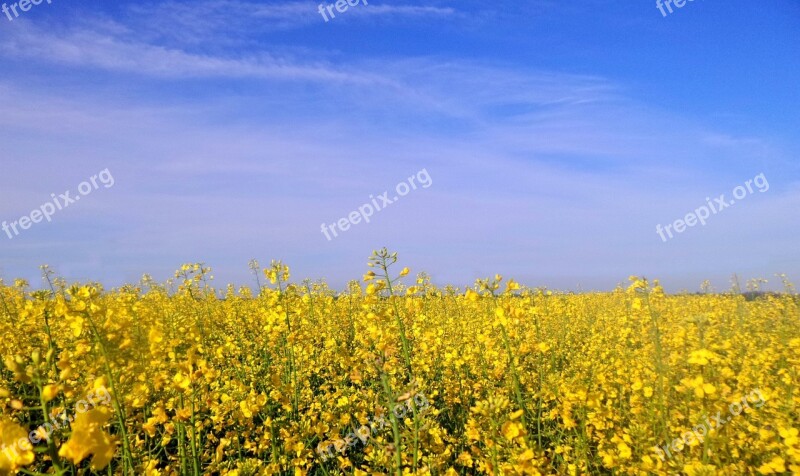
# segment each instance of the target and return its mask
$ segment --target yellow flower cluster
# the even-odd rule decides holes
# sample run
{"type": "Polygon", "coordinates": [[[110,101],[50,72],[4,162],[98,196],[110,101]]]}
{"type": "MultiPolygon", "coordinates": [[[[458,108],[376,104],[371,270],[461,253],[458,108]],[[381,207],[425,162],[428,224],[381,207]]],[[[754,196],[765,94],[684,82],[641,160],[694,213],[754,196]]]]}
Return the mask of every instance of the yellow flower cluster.
{"type": "Polygon", "coordinates": [[[222,291],[212,288],[210,269],[200,264],[182,266],[174,280],[162,285],[147,277],[140,283],[105,292],[99,284],[68,287],[56,279],[48,291],[30,291],[25,281],[0,286],[0,446],[16,448],[0,453],[0,474],[229,475],[488,475],[675,474],[701,475],[800,474],[800,299],[791,293],[748,297],[737,293],[667,296],[657,283],[634,277],[630,286],[606,293],[573,294],[526,288],[501,276],[478,281],[471,289],[437,288],[423,272],[414,280],[407,268],[392,271],[398,256],[382,250],[373,254],[363,283],[350,282],[345,292],[334,292],[322,283],[290,283],[289,267],[277,261],[264,271],[253,261],[258,289],[228,287],[222,291]],[[758,388],[764,405],[748,410],[662,459],[654,451],[754,390],[758,388]],[[29,434],[97,388],[108,388],[109,402],[54,428],[46,439],[29,434]],[[341,451],[327,451],[331,442],[353,442],[353,435],[362,440],[341,451]],[[354,432],[368,427],[369,438],[354,432]]]}

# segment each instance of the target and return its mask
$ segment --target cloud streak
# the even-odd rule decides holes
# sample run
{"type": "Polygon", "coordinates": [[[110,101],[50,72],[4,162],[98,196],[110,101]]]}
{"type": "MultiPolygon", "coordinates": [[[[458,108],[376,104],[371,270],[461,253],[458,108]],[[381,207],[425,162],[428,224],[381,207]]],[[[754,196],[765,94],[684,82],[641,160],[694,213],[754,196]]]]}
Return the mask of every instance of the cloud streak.
{"type": "Polygon", "coordinates": [[[193,54],[183,50],[121,39],[113,36],[95,33],[87,30],[79,30],[62,35],[50,34],[39,28],[26,26],[18,28],[4,38],[0,51],[4,56],[20,60],[29,59],[41,63],[50,63],[82,68],[96,68],[110,72],[125,73],[169,79],[194,78],[255,78],[283,80],[336,81],[364,84],[382,80],[378,76],[346,71],[320,63],[315,64],[301,63],[267,54],[242,58],[230,58],[208,55],[193,54]]]}
{"type": "MultiPolygon", "coordinates": [[[[225,43],[243,43],[249,37],[258,33],[305,28],[322,23],[318,8],[319,3],[327,4],[331,2],[293,1],[267,4],[234,0],[204,0],[192,4],[173,1],[132,5],[129,9],[133,23],[137,29],[154,38],[195,45],[206,42],[210,35],[218,36],[225,43]]],[[[364,19],[382,17],[389,20],[401,20],[405,18],[445,18],[455,14],[456,10],[450,7],[386,4],[371,2],[363,8],[351,9],[349,17],[364,19]]]]}

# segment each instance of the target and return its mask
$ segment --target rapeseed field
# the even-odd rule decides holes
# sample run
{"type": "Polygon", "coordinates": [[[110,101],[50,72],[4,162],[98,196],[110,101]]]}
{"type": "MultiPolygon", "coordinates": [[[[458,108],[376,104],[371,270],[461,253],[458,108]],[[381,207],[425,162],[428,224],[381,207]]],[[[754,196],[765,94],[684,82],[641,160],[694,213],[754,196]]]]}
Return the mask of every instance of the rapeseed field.
{"type": "Polygon", "coordinates": [[[658,282],[636,277],[612,292],[576,294],[526,288],[500,276],[478,281],[469,289],[433,286],[424,272],[415,278],[386,249],[374,252],[362,280],[351,282],[345,292],[335,292],[322,283],[291,283],[289,267],[277,261],[263,271],[254,261],[258,288],[212,288],[210,270],[201,264],[184,265],[169,284],[160,284],[145,276],[140,284],[105,291],[100,284],[69,285],[44,268],[47,291],[33,291],[25,280],[0,285],[0,407],[0,474],[229,475],[469,475],[687,474],[692,475],[800,474],[800,300],[788,284],[786,293],[749,298],[738,292],[667,295],[658,282]]]}

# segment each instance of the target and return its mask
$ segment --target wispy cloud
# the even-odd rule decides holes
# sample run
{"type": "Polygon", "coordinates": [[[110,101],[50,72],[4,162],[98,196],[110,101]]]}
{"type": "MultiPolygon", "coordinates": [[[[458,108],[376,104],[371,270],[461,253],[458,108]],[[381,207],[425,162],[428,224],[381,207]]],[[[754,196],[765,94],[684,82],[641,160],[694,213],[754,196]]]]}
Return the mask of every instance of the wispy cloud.
{"type": "Polygon", "coordinates": [[[290,29],[304,26],[318,19],[316,5],[310,2],[280,2],[267,4],[234,0],[202,0],[190,3],[174,1],[153,3],[135,4],[128,7],[129,22],[152,39],[175,41],[182,44],[199,44],[207,42],[211,36],[218,38],[225,44],[240,43],[250,36],[267,31],[290,29]]]}
{"type": "Polygon", "coordinates": [[[322,63],[302,62],[266,53],[237,58],[192,53],[181,49],[145,43],[108,33],[98,33],[85,28],[56,34],[34,25],[20,25],[1,34],[0,53],[7,58],[28,59],[37,62],[89,68],[96,68],[112,72],[127,73],[164,78],[257,78],[287,80],[340,81],[363,84],[381,82],[381,77],[354,71],[348,71],[322,63]]]}
{"type": "Polygon", "coordinates": [[[364,15],[391,15],[414,16],[425,16],[436,17],[449,16],[455,14],[456,10],[450,7],[418,6],[408,5],[400,5],[378,4],[373,3],[367,8],[363,8],[354,10],[357,14],[364,15]]]}
{"type": "MultiPolygon", "coordinates": [[[[275,2],[267,4],[238,0],[202,0],[191,3],[173,1],[140,4],[129,7],[130,20],[137,28],[151,37],[188,44],[200,44],[208,41],[211,35],[218,37],[222,44],[239,43],[254,35],[270,31],[295,29],[320,24],[321,18],[318,12],[318,5],[326,2],[304,1],[275,2]]],[[[407,17],[446,17],[454,14],[456,10],[450,7],[382,4],[372,2],[362,8],[352,9],[348,12],[350,18],[379,16],[400,19],[407,17]]]]}

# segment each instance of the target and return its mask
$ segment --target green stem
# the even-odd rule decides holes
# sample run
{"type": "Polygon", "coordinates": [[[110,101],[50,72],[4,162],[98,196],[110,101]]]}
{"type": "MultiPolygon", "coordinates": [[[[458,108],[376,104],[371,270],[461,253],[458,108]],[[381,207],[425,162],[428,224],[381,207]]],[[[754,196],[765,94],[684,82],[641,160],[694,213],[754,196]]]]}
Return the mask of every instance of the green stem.
{"type": "Polygon", "coordinates": [[[396,476],[402,476],[402,468],[401,441],[398,421],[396,416],[393,411],[392,406],[395,399],[391,390],[386,373],[381,373],[381,380],[387,399],[387,407],[392,427],[394,446],[395,472],[396,476]]]}
{"type": "Polygon", "coordinates": [[[110,360],[102,338],[88,312],[84,312],[96,339],[102,355],[104,369],[111,388],[112,400],[119,428],[123,442],[123,473],[124,475],[129,467],[132,473],[134,466],[127,431],[125,424],[125,417],[122,406],[119,401],[116,389],[116,382],[114,374],[109,364],[110,360]]]}

